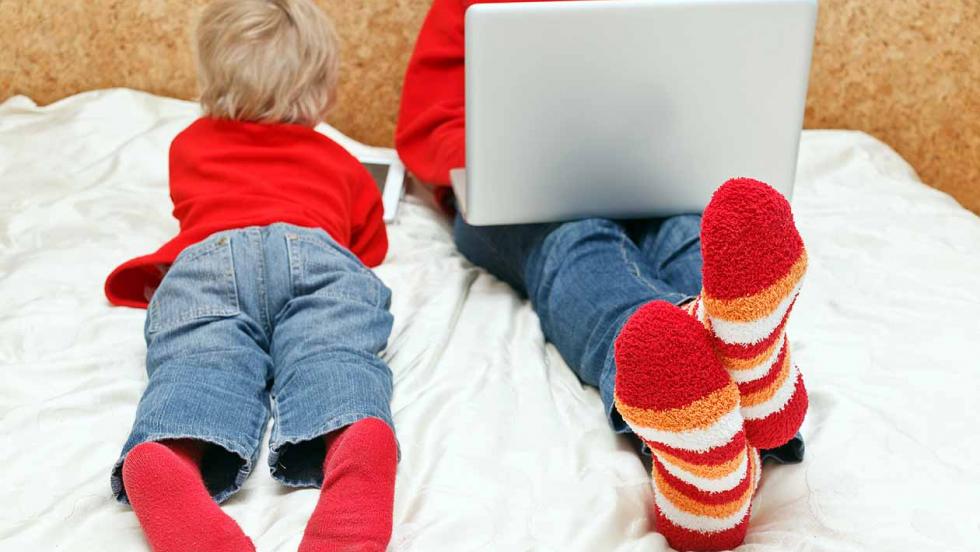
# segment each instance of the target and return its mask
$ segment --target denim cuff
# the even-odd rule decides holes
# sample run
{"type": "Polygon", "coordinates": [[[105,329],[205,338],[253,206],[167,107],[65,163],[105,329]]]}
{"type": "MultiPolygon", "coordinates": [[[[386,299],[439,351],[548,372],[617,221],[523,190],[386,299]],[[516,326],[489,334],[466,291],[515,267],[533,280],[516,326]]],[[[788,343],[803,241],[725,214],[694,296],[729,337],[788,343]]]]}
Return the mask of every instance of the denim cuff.
{"type": "Polygon", "coordinates": [[[305,360],[289,368],[281,379],[288,388],[274,389],[273,409],[276,422],[270,440],[269,466],[273,477],[288,486],[299,487],[319,486],[322,482],[322,464],[326,450],[322,437],[333,431],[369,417],[379,418],[394,429],[390,406],[392,387],[390,369],[379,357],[352,350],[335,351],[305,360]]]}
{"type": "MultiPolygon", "coordinates": [[[[325,436],[333,432],[368,418],[377,418],[383,421],[394,431],[394,426],[389,413],[358,413],[340,416],[330,420],[320,428],[301,436],[291,437],[281,437],[277,443],[270,442],[270,451],[268,462],[270,473],[274,479],[289,487],[302,488],[321,487],[323,480],[323,464],[326,453],[325,436]]],[[[396,436],[397,458],[399,462],[401,457],[400,445],[396,436]]]]}
{"type": "Polygon", "coordinates": [[[205,485],[214,500],[219,503],[223,502],[239,491],[252,470],[257,454],[248,455],[244,447],[209,434],[191,431],[183,432],[150,434],[137,439],[131,439],[114,465],[111,473],[110,482],[113,495],[119,503],[128,505],[130,503],[124,487],[122,468],[126,458],[131,450],[142,443],[182,439],[192,439],[214,445],[205,451],[200,468],[205,485]]]}

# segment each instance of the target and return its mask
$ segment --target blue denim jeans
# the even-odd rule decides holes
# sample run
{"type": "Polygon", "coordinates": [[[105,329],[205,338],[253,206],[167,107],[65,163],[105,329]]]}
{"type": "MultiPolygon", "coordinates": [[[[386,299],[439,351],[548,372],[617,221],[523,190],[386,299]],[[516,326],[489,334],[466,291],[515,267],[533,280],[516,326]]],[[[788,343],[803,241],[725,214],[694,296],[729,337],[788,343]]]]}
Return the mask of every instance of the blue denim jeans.
{"type": "Polygon", "coordinates": [[[584,383],[598,387],[607,417],[614,430],[621,433],[630,431],[613,405],[615,373],[613,342],[629,316],[644,303],[660,299],[679,305],[701,292],[700,215],[684,215],[663,219],[623,222],[593,218],[561,223],[472,227],[457,215],[454,227],[454,240],[462,254],[527,296],[538,314],[545,337],[554,344],[567,363],[584,383]]]}
{"type": "MultiPolygon", "coordinates": [[[[592,218],[561,223],[472,227],[457,215],[454,226],[454,238],[458,248],[468,259],[506,282],[528,298],[538,314],[545,337],[554,344],[568,365],[584,383],[598,387],[608,421],[617,433],[627,433],[631,431],[614,408],[613,396],[616,370],[613,344],[623,325],[635,310],[649,301],[660,300],[681,304],[701,292],[700,215],[682,215],[669,218],[627,221],[592,218]]],[[[783,447],[763,452],[763,457],[782,463],[799,462],[803,457],[803,443],[799,435],[783,447]]]]}
{"type": "Polygon", "coordinates": [[[112,472],[111,485],[117,500],[127,502],[120,471],[127,452],[142,442],[189,437],[210,443],[202,461],[202,473],[209,491],[219,503],[238,490],[254,466],[269,417],[275,419],[270,438],[269,468],[274,477],[288,486],[318,486],[322,481],[323,435],[364,418],[376,417],[391,425],[392,374],[379,356],[391,332],[390,291],[359,259],[321,230],[277,224],[219,232],[181,252],[149,302],[145,327],[148,384],[138,407],[132,431],[112,472]]]}

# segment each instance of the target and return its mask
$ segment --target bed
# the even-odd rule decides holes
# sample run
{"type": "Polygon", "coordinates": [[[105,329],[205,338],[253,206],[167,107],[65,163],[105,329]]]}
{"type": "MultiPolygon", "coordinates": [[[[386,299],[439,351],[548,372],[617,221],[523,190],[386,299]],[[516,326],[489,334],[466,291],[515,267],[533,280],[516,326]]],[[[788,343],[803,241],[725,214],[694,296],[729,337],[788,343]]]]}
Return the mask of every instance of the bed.
{"type": "MultiPolygon", "coordinates": [[[[975,550],[980,539],[977,511],[980,487],[977,391],[980,387],[980,219],[945,194],[922,184],[911,167],[886,145],[858,131],[806,131],[803,137],[793,207],[811,255],[810,275],[791,321],[798,362],[806,374],[812,407],[804,425],[808,456],[801,466],[766,465],[744,550],[975,550]]],[[[110,497],[108,472],[128,431],[144,381],[143,310],[110,307],[102,295],[102,280],[118,262],[153,248],[174,233],[166,186],[166,151],[171,138],[199,114],[196,104],[123,89],[83,93],[42,108],[20,95],[0,104],[0,550],[135,551],[147,549],[134,515],[110,497]]],[[[608,431],[596,390],[582,386],[542,335],[534,310],[507,286],[463,259],[452,246],[447,220],[421,200],[407,196],[390,228],[391,252],[377,273],[393,289],[396,324],[385,357],[396,375],[393,408],[402,448],[391,550],[666,551],[648,516],[652,498],[647,472],[631,441],[608,431]]],[[[295,550],[318,493],[314,490],[284,490],[259,468],[226,507],[262,551],[295,550]]],[[[321,129],[357,153],[378,153],[324,125],[321,129]]]]}

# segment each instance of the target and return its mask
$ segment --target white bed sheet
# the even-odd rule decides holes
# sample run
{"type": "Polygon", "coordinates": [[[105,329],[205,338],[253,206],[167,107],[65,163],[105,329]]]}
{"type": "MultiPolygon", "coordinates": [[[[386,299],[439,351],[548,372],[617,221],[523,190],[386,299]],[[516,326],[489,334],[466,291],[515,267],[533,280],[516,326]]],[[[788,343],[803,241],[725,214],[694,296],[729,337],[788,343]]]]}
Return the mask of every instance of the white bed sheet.
{"type": "MultiPolygon", "coordinates": [[[[943,194],[920,183],[911,168],[884,144],[857,132],[823,131],[804,133],[794,208],[810,253],[811,271],[789,328],[810,390],[806,462],[797,466],[766,466],[744,550],[976,550],[980,542],[980,483],[977,394],[980,383],[980,220],[943,194]]],[[[155,248],[175,232],[165,181],[168,141],[198,114],[195,104],[124,90],[85,93],[41,109],[22,96],[0,105],[0,550],[125,551],[146,549],[134,515],[111,499],[108,478],[145,383],[142,310],[109,307],[102,294],[103,279],[118,262],[155,248]]],[[[666,550],[665,541],[650,529],[648,476],[630,443],[607,430],[596,391],[582,386],[543,337],[534,311],[505,285],[463,260],[452,246],[446,220],[409,197],[390,231],[391,252],[378,273],[394,291],[395,328],[386,355],[395,375],[394,413],[404,454],[398,470],[393,551],[469,550],[540,551],[666,550]]],[[[318,491],[282,489],[260,468],[225,508],[254,539],[260,551],[295,550],[318,491]]]]}

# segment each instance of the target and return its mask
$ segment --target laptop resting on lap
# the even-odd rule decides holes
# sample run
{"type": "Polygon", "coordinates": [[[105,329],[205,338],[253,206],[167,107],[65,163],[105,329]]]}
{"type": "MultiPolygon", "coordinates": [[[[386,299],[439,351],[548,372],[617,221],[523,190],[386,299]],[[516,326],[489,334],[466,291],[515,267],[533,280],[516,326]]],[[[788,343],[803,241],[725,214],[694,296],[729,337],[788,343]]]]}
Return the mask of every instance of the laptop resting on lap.
{"type": "Polygon", "coordinates": [[[744,176],[763,180],[788,197],[793,187],[816,18],[816,0],[589,0],[564,2],[476,4],[466,12],[466,167],[450,171],[459,210],[471,225],[549,222],[594,216],[626,219],[701,212],[714,190],[730,177],[744,176]]]}

